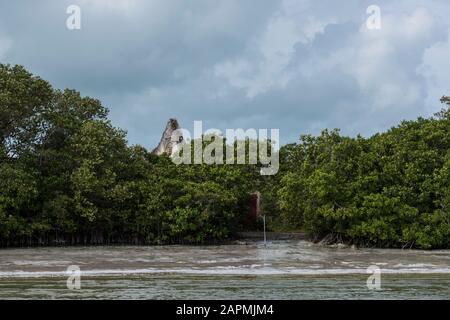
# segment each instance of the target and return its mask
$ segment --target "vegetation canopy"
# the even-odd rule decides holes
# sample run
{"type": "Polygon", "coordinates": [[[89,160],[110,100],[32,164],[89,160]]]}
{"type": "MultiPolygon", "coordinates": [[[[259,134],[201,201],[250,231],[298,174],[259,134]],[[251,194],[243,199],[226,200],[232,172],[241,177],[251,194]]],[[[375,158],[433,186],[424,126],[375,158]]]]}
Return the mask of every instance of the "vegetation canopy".
{"type": "Polygon", "coordinates": [[[303,229],[316,239],[342,240],[364,245],[429,248],[450,248],[450,110],[450,99],[444,96],[441,101],[448,106],[434,117],[404,122],[385,133],[377,134],[369,138],[341,136],[338,130],[324,130],[320,136],[301,136],[299,143],[283,146],[280,150],[280,170],[276,176],[260,176],[258,166],[250,164],[234,165],[176,165],[166,156],[153,155],[141,145],[129,146],[124,131],[114,127],[108,119],[108,111],[98,100],[82,96],[75,90],[55,90],[48,82],[30,74],[22,66],[0,65],[0,246],[23,245],[90,244],[129,243],[141,244],[164,243],[198,243],[224,240],[243,229],[251,193],[258,190],[262,192],[262,210],[267,216],[270,228],[277,230],[303,229]]]}

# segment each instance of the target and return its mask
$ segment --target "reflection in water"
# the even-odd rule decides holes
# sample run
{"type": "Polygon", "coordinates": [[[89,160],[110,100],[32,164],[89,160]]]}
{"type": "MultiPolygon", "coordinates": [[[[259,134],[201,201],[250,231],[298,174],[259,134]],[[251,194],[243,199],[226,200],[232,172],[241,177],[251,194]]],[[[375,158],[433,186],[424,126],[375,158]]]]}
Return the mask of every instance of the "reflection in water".
{"type": "Polygon", "coordinates": [[[110,298],[151,299],[204,299],[208,298],[221,299],[297,299],[388,298],[392,299],[439,298],[450,299],[450,250],[429,251],[382,249],[356,249],[316,245],[305,241],[280,241],[269,243],[266,248],[261,242],[247,245],[197,246],[139,246],[43,248],[0,250],[0,298],[43,298],[47,299],[84,298],[106,299],[110,298]],[[67,290],[65,271],[69,265],[78,265],[82,271],[81,291],[67,290]],[[371,265],[380,266],[382,274],[382,291],[371,291],[366,288],[367,268],[371,265]]]}

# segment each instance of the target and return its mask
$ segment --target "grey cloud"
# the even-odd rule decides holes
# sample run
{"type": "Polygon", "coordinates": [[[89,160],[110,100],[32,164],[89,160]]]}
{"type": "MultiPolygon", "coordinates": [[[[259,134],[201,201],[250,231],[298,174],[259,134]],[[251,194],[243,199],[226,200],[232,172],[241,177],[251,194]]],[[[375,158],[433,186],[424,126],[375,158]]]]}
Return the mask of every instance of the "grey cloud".
{"type": "Polygon", "coordinates": [[[40,1],[38,5],[31,1],[21,0],[0,3],[0,58],[2,62],[22,64],[60,88],[71,87],[102,100],[111,110],[111,117],[114,124],[128,130],[130,143],[139,143],[151,148],[155,145],[168,118],[177,116],[182,126],[191,129],[193,120],[203,120],[205,127],[226,128],[280,128],[282,143],[295,141],[301,133],[317,133],[323,128],[341,127],[345,134],[369,134],[386,129],[404,119],[432,113],[438,107],[436,94],[446,92],[450,86],[436,61],[448,61],[450,50],[448,44],[450,23],[444,18],[450,7],[446,1],[378,1],[382,10],[383,28],[378,34],[370,34],[363,29],[367,15],[365,11],[371,1],[256,0],[252,1],[226,0],[171,1],[105,0],[88,0],[40,1]],[[69,4],[79,4],[82,10],[82,31],[70,31],[65,28],[66,9],[69,4]],[[409,21],[420,25],[404,26],[409,21]]]}

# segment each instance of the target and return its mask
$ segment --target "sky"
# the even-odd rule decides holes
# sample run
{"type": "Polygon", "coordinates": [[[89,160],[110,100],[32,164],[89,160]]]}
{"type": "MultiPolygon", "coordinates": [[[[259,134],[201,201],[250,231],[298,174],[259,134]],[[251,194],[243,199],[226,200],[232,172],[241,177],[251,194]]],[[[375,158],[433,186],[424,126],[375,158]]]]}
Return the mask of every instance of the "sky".
{"type": "Polygon", "coordinates": [[[149,148],[156,146],[168,119],[177,118],[182,127],[192,131],[194,120],[202,120],[204,129],[280,129],[281,144],[298,141],[300,134],[318,134],[325,128],[340,128],[343,134],[368,136],[396,125],[402,120],[430,116],[441,109],[440,96],[450,94],[450,2],[445,0],[358,0],[141,0],[20,0],[12,1],[0,0],[0,62],[25,66],[29,71],[49,81],[56,88],[73,88],[86,95],[100,99],[109,110],[112,124],[127,131],[129,144],[140,144],[149,148]],[[66,11],[71,4],[80,7],[80,29],[68,29],[66,23],[71,14],[66,11]],[[367,20],[373,14],[366,9],[371,5],[380,7],[380,29],[367,28],[367,20]]]}

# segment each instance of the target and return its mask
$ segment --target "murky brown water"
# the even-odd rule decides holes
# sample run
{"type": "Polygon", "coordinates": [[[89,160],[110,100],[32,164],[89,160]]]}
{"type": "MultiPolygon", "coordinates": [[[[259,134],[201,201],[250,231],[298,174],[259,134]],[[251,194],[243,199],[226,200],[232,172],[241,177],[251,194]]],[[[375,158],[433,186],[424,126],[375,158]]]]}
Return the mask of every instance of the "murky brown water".
{"type": "Polygon", "coordinates": [[[69,298],[112,299],[314,299],[366,299],[377,298],[400,299],[450,299],[450,250],[429,251],[384,249],[358,249],[322,246],[303,241],[279,241],[270,243],[265,247],[261,242],[246,245],[198,246],[142,246],[86,247],[7,249],[0,250],[0,299],[11,298],[64,299],[69,298]],[[66,269],[72,265],[79,266],[81,273],[81,290],[69,290],[66,285],[66,269]],[[369,290],[366,285],[368,266],[378,266],[381,272],[381,290],[369,290]]]}

